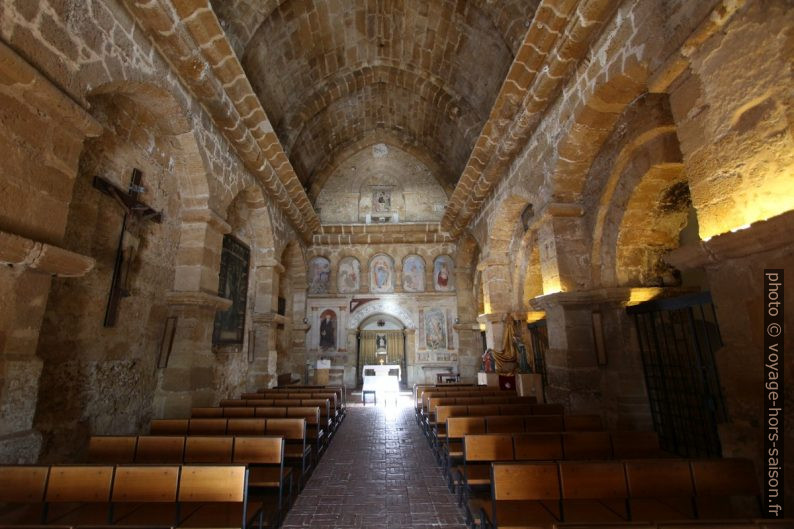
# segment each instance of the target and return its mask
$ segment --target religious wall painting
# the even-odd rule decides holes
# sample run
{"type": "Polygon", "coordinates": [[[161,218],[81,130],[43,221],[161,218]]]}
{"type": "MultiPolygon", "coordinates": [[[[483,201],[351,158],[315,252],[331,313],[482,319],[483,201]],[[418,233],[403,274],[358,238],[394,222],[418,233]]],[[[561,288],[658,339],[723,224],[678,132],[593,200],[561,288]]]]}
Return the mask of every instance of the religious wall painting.
{"type": "Polygon", "coordinates": [[[332,309],[327,309],[320,314],[320,334],[319,345],[321,350],[336,350],[337,348],[336,336],[337,318],[336,314],[332,309]]]}
{"type": "Polygon", "coordinates": [[[372,204],[372,213],[386,213],[391,211],[391,190],[376,189],[373,193],[372,204]]]}
{"type": "Polygon", "coordinates": [[[430,308],[425,311],[424,320],[426,345],[428,350],[447,349],[447,333],[445,313],[442,309],[436,308],[430,308]]]}
{"type": "Polygon", "coordinates": [[[329,260],[323,257],[315,257],[310,261],[308,278],[309,284],[308,288],[309,294],[324,294],[328,293],[330,281],[330,274],[331,268],[329,260]]]}
{"type": "Polygon", "coordinates": [[[384,333],[377,333],[375,336],[375,342],[376,352],[383,351],[387,351],[387,335],[384,333]]]}
{"type": "Polygon", "coordinates": [[[403,281],[403,289],[407,292],[423,292],[425,289],[425,262],[419,255],[408,255],[403,262],[403,271],[402,275],[403,281]]]}
{"type": "Polygon", "coordinates": [[[436,258],[434,262],[433,282],[435,290],[445,292],[454,290],[454,265],[451,257],[444,255],[436,258]]]}
{"type": "Polygon", "coordinates": [[[337,290],[341,293],[354,293],[359,291],[360,287],[360,262],[354,257],[346,257],[339,261],[337,283],[337,290]]]}
{"type": "Polygon", "coordinates": [[[235,238],[229,235],[224,235],[219,278],[219,296],[231,300],[232,304],[227,310],[216,313],[213,330],[213,344],[242,344],[244,339],[245,318],[247,302],[247,295],[250,254],[249,248],[235,238]]]}
{"type": "Polygon", "coordinates": [[[387,255],[381,254],[374,257],[370,263],[370,291],[373,293],[384,293],[393,292],[394,288],[394,267],[393,260],[387,255]]]}

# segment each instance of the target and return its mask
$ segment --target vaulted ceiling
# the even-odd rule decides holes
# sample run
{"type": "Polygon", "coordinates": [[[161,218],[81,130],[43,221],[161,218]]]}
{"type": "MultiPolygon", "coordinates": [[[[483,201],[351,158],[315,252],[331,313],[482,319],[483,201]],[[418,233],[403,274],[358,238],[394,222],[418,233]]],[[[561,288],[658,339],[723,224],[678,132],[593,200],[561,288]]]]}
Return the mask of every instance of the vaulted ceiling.
{"type": "Polygon", "coordinates": [[[301,182],[316,196],[327,177],[328,170],[370,143],[390,143],[434,161],[442,174],[438,176],[447,189],[453,188],[463,170],[537,7],[537,0],[212,0],[212,5],[301,182]]]}

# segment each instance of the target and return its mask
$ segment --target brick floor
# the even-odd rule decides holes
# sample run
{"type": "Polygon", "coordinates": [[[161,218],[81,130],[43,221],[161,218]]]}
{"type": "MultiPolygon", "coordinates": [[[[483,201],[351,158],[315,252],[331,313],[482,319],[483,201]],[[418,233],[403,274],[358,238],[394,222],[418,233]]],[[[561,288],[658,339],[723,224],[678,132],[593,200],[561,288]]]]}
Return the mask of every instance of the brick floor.
{"type": "Polygon", "coordinates": [[[416,423],[411,407],[377,406],[358,407],[348,406],[348,415],[314,473],[287,516],[283,526],[289,528],[300,527],[346,529],[422,528],[465,529],[464,520],[452,494],[448,490],[428,444],[416,423]]]}

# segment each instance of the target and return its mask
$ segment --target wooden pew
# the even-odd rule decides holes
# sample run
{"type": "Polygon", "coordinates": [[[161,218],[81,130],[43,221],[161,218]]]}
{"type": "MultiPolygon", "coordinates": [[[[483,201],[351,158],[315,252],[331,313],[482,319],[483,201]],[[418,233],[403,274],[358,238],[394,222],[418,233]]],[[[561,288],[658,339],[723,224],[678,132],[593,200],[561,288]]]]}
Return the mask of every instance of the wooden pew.
{"type": "MultiPolygon", "coordinates": [[[[252,522],[261,527],[261,503],[249,503],[246,487],[247,471],[244,466],[140,466],[126,465],[112,466],[55,465],[48,467],[17,466],[0,468],[0,503],[27,506],[32,513],[38,507],[39,520],[33,523],[65,526],[150,525],[193,527],[245,527],[252,522]]],[[[9,524],[8,518],[3,518],[0,523],[9,524]]]]}
{"type": "Polygon", "coordinates": [[[109,452],[105,447],[122,444],[107,442],[114,440],[123,440],[125,445],[132,440],[136,450],[132,461],[124,461],[125,463],[190,464],[244,464],[249,470],[248,485],[261,491],[274,490],[277,501],[273,509],[277,522],[286,507],[284,500],[292,498],[292,478],[291,469],[284,467],[284,439],[280,436],[237,437],[215,436],[206,437],[200,436],[170,437],[148,436],[102,436],[91,438],[89,442],[89,459],[96,461],[101,460],[106,463],[119,463],[111,459],[116,455],[126,457],[126,453],[109,452]]]}
{"type": "Polygon", "coordinates": [[[282,435],[288,443],[285,449],[287,459],[300,464],[301,472],[301,487],[312,468],[312,445],[307,443],[307,435],[306,420],[302,418],[274,418],[270,419],[260,418],[225,418],[223,419],[156,419],[151,421],[150,431],[151,435],[183,436],[190,435],[228,435],[249,436],[282,435]]]}

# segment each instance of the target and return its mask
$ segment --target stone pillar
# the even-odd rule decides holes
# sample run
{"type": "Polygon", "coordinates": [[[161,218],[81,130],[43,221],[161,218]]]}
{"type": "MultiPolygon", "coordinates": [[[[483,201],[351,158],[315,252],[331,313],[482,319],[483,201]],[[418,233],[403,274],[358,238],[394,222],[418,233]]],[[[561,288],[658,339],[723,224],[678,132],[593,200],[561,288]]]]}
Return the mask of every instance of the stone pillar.
{"type": "MultiPolygon", "coordinates": [[[[724,457],[745,457],[753,459],[759,474],[763,466],[762,423],[764,361],[764,269],[784,269],[785,330],[790,334],[785,336],[783,354],[785,361],[781,364],[787,391],[785,395],[785,431],[782,436],[787,439],[794,439],[794,393],[791,389],[791,382],[794,378],[794,338],[791,334],[794,327],[794,312],[791,308],[794,293],[794,211],[752,225],[749,228],[716,236],[711,239],[674,250],[665,258],[669,263],[682,270],[702,267],[706,270],[723,342],[715,357],[729,420],[718,427],[724,457]]],[[[785,473],[790,476],[794,474],[793,458],[786,458],[785,473]]],[[[794,501],[794,495],[788,486],[786,499],[787,505],[794,501]]]]}
{"type": "Polygon", "coordinates": [[[273,258],[265,259],[262,265],[256,267],[255,274],[256,280],[254,306],[254,312],[252,317],[253,331],[253,361],[249,367],[246,387],[248,391],[253,391],[263,388],[272,387],[276,381],[277,364],[276,331],[277,324],[274,317],[277,312],[277,301],[280,275],[284,273],[284,267],[273,258]]]}
{"type": "Polygon", "coordinates": [[[583,234],[582,222],[583,208],[577,205],[552,203],[547,205],[541,213],[537,231],[541,271],[544,295],[558,292],[580,290],[588,287],[589,273],[589,249],[583,234]]]}
{"type": "Polygon", "coordinates": [[[356,370],[358,355],[358,329],[347,329],[346,336],[346,340],[350,369],[345,371],[345,384],[349,387],[355,388],[358,384],[358,374],[356,370]]]}
{"type": "Polygon", "coordinates": [[[37,460],[41,446],[41,435],[32,428],[36,409],[39,380],[43,365],[42,361],[36,356],[39,334],[53,277],[82,277],[94,267],[94,259],[49,245],[0,231],[0,264],[5,265],[0,268],[0,460],[4,463],[31,463],[37,460]]]}
{"type": "Polygon", "coordinates": [[[416,381],[414,370],[414,366],[416,365],[416,329],[411,329],[408,328],[404,329],[405,343],[406,367],[405,365],[406,375],[406,383],[410,388],[416,381]]]}
{"type": "Polygon", "coordinates": [[[40,455],[41,435],[33,429],[42,363],[36,354],[40,332],[53,277],[80,277],[92,269],[94,260],[59,247],[63,241],[84,139],[100,135],[103,127],[89,114],[8,46],[0,42],[0,143],[3,159],[3,192],[0,196],[0,324],[0,463],[35,463],[40,455]]]}
{"type": "Polygon", "coordinates": [[[169,307],[169,316],[177,318],[175,332],[167,365],[160,373],[153,406],[154,418],[180,418],[189,417],[191,407],[215,405],[219,398],[214,381],[215,356],[212,351],[212,336],[215,314],[230,307],[232,301],[218,296],[218,276],[222,247],[223,235],[231,231],[230,227],[218,214],[208,209],[194,209],[183,212],[173,291],[166,296],[169,307]]]}
{"type": "Polygon", "coordinates": [[[171,292],[166,295],[170,317],[176,317],[176,328],[167,365],[159,374],[158,386],[154,396],[153,413],[154,418],[189,418],[191,407],[215,406],[219,398],[214,382],[215,357],[212,351],[212,338],[214,319],[217,311],[229,309],[232,300],[201,292],[171,292]]]}
{"type": "Polygon", "coordinates": [[[505,316],[511,311],[510,300],[510,291],[511,287],[509,261],[505,255],[490,255],[479,262],[476,268],[482,272],[482,281],[485,309],[485,314],[479,315],[478,322],[485,325],[487,347],[502,352],[505,316]]]}
{"type": "Polygon", "coordinates": [[[481,367],[481,341],[479,324],[475,320],[454,325],[454,329],[458,332],[459,342],[459,358],[458,363],[460,375],[462,381],[472,382],[476,380],[476,375],[481,367]]]}

